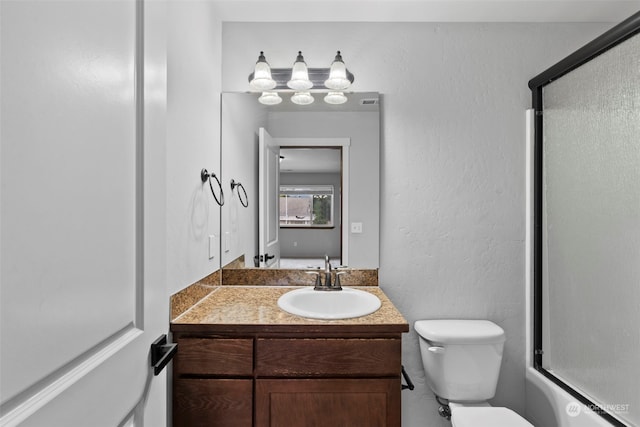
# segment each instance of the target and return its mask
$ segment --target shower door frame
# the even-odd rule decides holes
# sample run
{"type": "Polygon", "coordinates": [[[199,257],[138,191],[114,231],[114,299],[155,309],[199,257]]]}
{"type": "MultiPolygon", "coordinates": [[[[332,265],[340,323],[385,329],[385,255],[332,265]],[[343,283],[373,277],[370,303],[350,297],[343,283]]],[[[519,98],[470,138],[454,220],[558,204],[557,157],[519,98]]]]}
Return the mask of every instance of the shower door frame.
{"type": "MultiPolygon", "coordinates": [[[[542,244],[543,234],[543,106],[543,87],[595,58],[628,39],[640,33],[640,12],[638,12],[565,58],[530,80],[528,85],[532,92],[532,107],[534,111],[534,166],[533,193],[534,197],[533,218],[534,225],[533,272],[533,365],[536,370],[582,403],[592,408],[598,408],[597,404],[544,368],[542,363],[543,353],[543,248],[542,244]]],[[[609,413],[603,410],[594,411],[613,425],[625,427],[626,425],[609,413]]]]}

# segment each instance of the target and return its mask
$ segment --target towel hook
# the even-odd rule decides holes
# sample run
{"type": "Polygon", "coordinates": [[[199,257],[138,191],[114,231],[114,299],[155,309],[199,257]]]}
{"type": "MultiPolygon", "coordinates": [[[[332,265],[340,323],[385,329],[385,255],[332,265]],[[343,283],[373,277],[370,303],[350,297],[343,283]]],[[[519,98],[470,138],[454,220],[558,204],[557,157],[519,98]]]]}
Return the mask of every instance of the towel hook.
{"type": "Polygon", "coordinates": [[[203,183],[209,181],[210,188],[214,198],[216,202],[219,206],[224,206],[224,195],[221,183],[217,176],[213,172],[209,173],[204,167],[201,171],[201,179],[203,183]],[[219,188],[220,194],[220,199],[216,196],[211,182],[211,178],[215,179],[219,188]]]}
{"type": "Polygon", "coordinates": [[[231,190],[232,192],[237,187],[241,189],[244,194],[244,200],[245,198],[244,202],[243,200],[239,190],[237,194],[241,204],[246,208],[248,207],[248,198],[247,193],[244,187],[240,182],[236,181],[232,178],[230,182],[231,190]]]}

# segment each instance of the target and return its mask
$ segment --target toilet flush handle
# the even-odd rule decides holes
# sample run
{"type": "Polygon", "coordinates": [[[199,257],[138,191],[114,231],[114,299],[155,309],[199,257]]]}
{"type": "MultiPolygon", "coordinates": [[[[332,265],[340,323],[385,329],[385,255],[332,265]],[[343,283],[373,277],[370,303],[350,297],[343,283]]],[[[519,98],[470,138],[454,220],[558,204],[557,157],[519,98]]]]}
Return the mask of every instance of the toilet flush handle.
{"type": "Polygon", "coordinates": [[[431,346],[427,349],[431,352],[439,354],[445,352],[445,348],[441,346],[431,346]]]}

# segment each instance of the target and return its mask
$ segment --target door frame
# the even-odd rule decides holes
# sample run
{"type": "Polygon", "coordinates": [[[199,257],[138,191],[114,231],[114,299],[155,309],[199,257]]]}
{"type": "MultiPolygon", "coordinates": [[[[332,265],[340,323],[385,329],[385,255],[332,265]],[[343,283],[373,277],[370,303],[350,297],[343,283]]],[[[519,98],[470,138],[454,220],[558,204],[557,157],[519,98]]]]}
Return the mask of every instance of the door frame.
{"type": "Polygon", "coordinates": [[[330,137],[324,138],[273,138],[276,143],[281,147],[310,148],[342,148],[341,185],[341,221],[340,225],[341,229],[341,264],[348,266],[349,248],[349,191],[350,187],[349,182],[350,172],[349,168],[350,162],[350,152],[351,138],[346,137],[340,138],[334,138],[330,137]]]}

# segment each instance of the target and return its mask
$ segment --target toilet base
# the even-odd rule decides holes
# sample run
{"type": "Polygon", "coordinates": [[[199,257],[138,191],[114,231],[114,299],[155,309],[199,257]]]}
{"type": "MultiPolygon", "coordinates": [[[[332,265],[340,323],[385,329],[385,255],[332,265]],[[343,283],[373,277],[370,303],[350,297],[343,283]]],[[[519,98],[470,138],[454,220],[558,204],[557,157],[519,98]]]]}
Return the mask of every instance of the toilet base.
{"type": "Polygon", "coordinates": [[[464,403],[450,402],[445,399],[440,398],[439,396],[435,395],[436,400],[440,405],[438,409],[438,412],[440,416],[448,420],[452,419],[451,418],[452,408],[465,407],[491,407],[487,402],[468,402],[464,403]]]}

